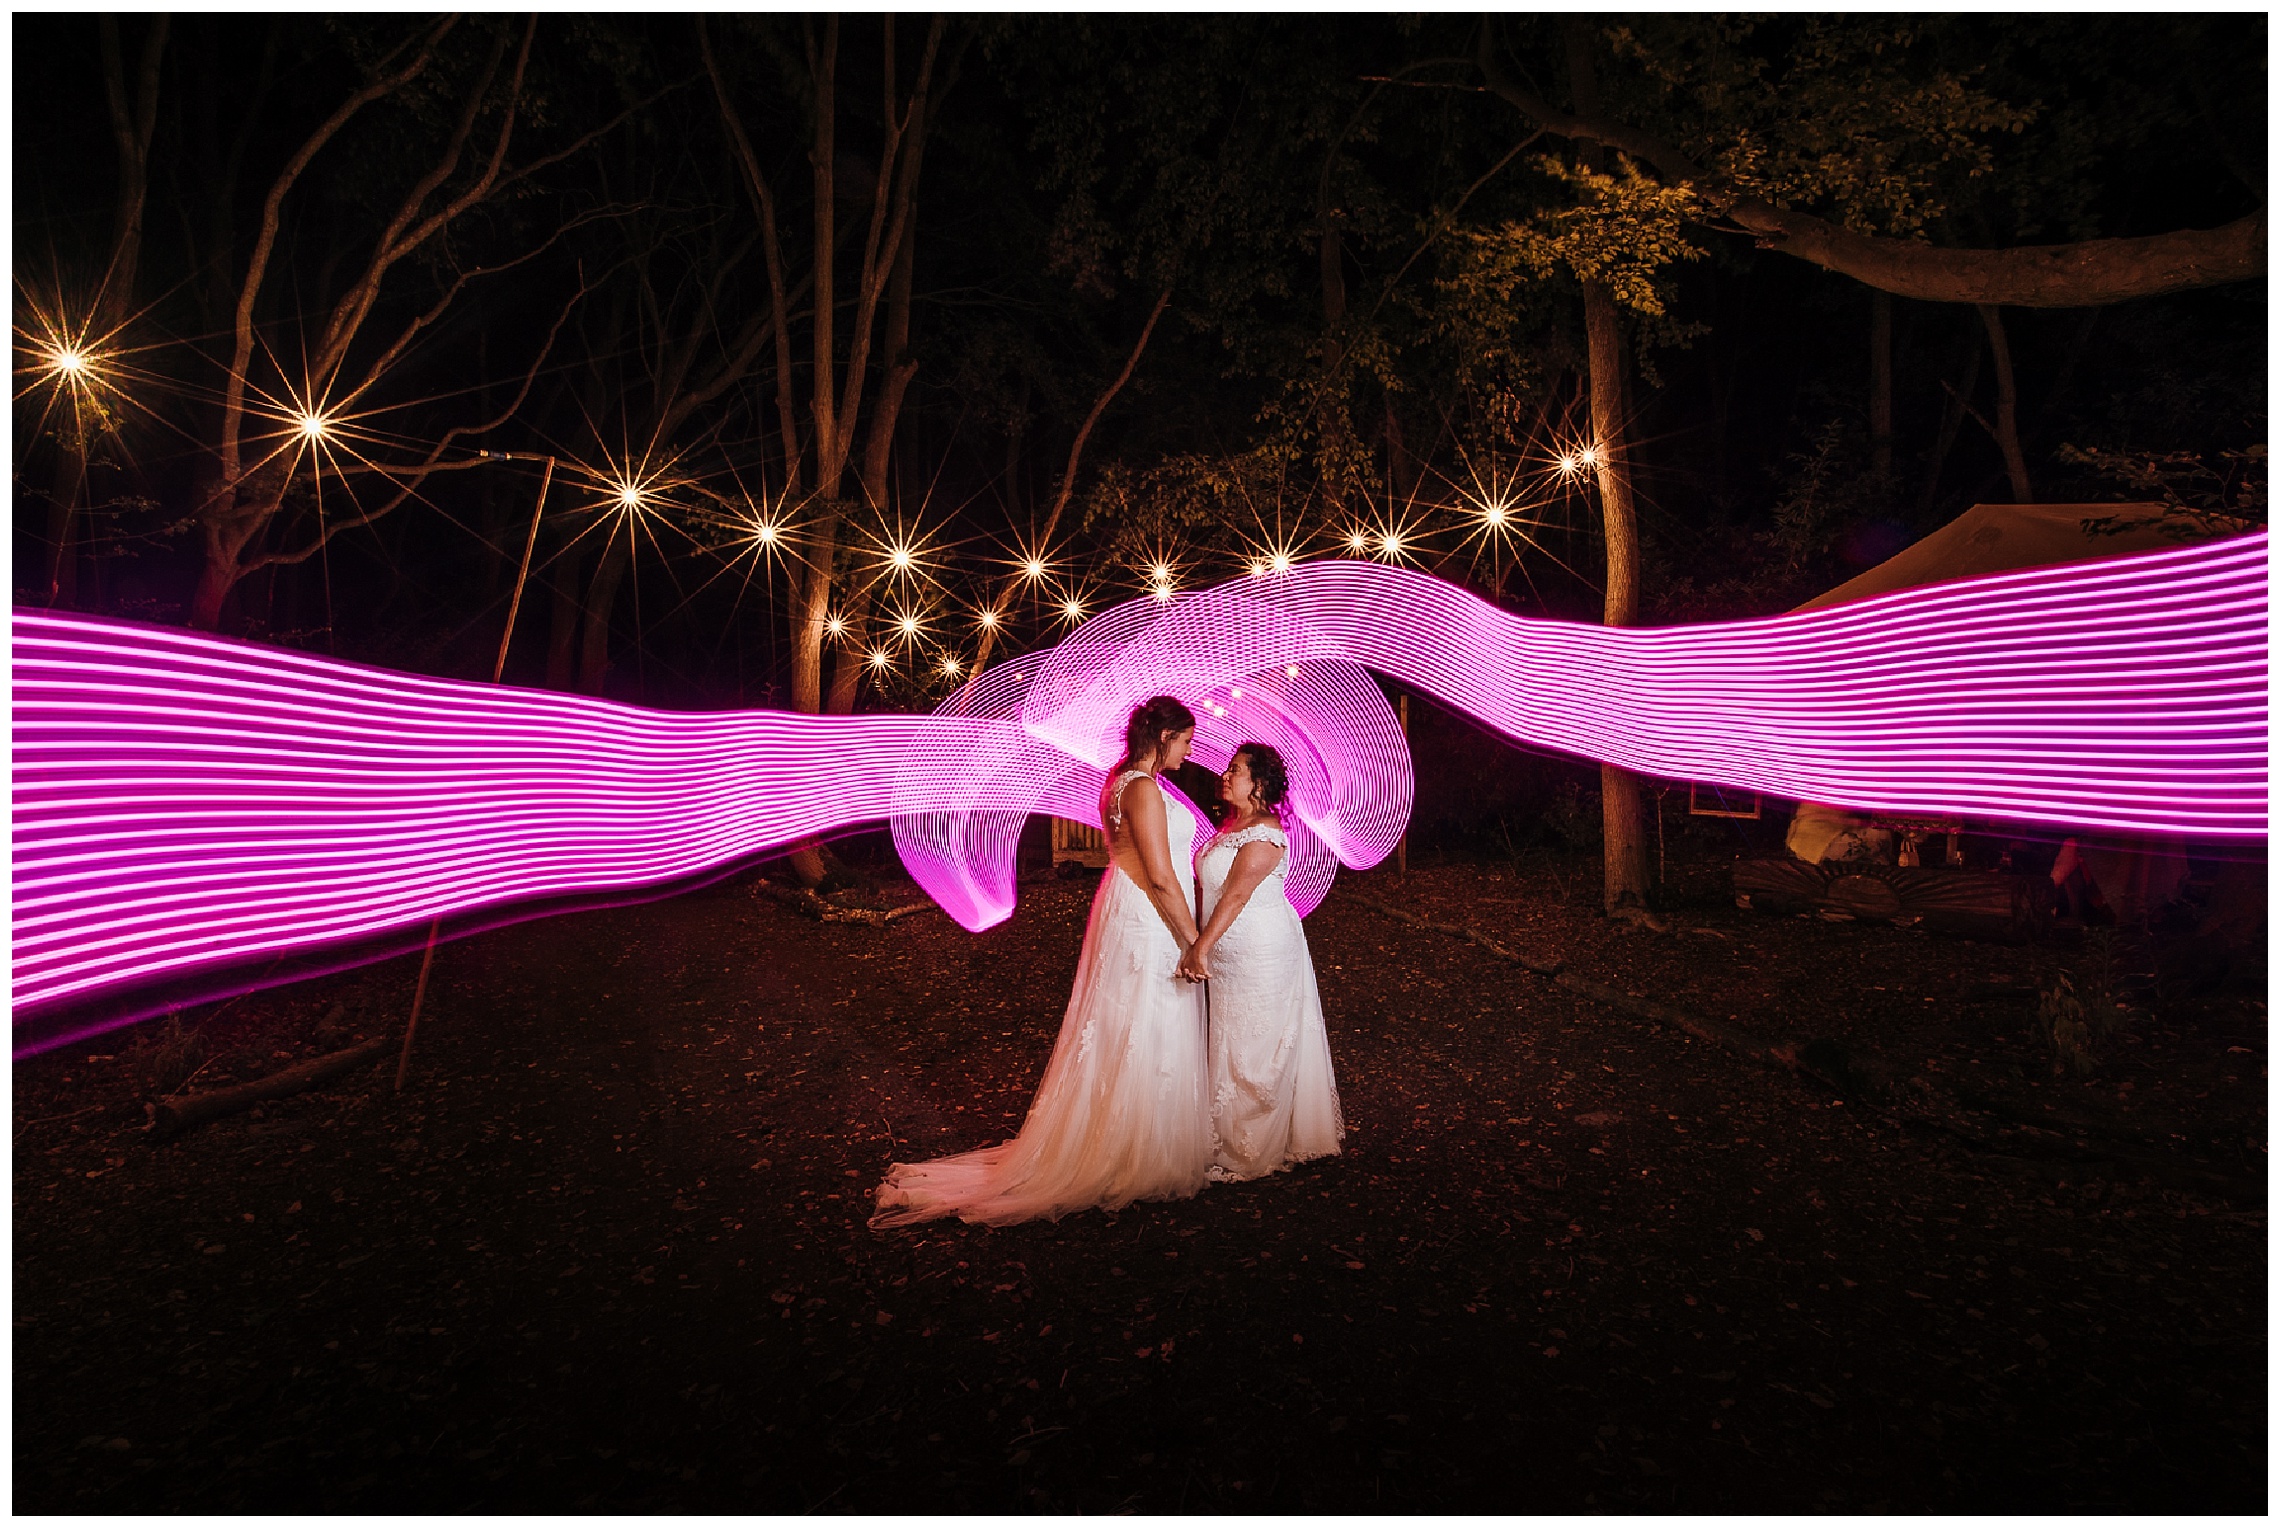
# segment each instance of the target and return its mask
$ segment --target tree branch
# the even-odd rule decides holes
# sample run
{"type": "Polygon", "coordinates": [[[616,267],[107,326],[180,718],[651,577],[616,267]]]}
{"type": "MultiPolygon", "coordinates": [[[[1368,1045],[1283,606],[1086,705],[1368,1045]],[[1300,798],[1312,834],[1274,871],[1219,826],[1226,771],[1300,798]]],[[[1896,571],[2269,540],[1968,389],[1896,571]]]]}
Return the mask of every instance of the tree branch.
{"type": "Polygon", "coordinates": [[[788,302],[775,203],[743,124],[732,104],[710,45],[708,28],[702,16],[698,21],[700,47],[724,124],[760,224],[769,289],[777,375],[777,401],[786,467],[786,496],[795,492],[800,455],[788,314],[788,302]]]}
{"type": "Polygon", "coordinates": [[[2259,278],[2266,272],[2267,214],[2264,208],[2217,229],[1996,250],[1939,248],[1925,243],[1857,234],[1821,218],[1778,207],[1739,191],[1660,138],[1608,119],[1560,112],[1518,82],[1502,64],[1493,26],[1482,27],[1476,60],[1491,89],[1541,128],[1555,135],[1605,145],[1651,167],[1668,183],[1685,183],[1760,244],[1891,293],[1923,301],[2039,307],[2085,307],[2259,278]]]}
{"type": "Polygon", "coordinates": [[[294,551],[265,554],[241,566],[240,578],[265,566],[298,564],[317,554],[338,533],[374,523],[410,499],[431,475],[488,465],[483,459],[463,462],[442,462],[441,457],[463,437],[484,435],[502,426],[519,411],[551,353],[558,336],[574,310],[593,287],[580,273],[580,285],[554,322],[515,395],[498,415],[474,425],[455,426],[446,431],[417,468],[372,469],[397,486],[396,495],[378,508],[343,521],[320,525],[317,534],[306,546],[294,551]]]}
{"type": "Polygon", "coordinates": [[[240,290],[235,319],[235,342],[232,365],[226,381],[220,447],[222,492],[234,488],[240,473],[239,439],[247,378],[255,343],[253,313],[280,227],[282,202],[315,156],[361,108],[401,88],[425,69],[435,49],[458,22],[457,16],[447,16],[427,33],[409,63],[395,73],[375,80],[349,96],[299,147],[275,179],[264,201],[258,237],[240,290]]]}

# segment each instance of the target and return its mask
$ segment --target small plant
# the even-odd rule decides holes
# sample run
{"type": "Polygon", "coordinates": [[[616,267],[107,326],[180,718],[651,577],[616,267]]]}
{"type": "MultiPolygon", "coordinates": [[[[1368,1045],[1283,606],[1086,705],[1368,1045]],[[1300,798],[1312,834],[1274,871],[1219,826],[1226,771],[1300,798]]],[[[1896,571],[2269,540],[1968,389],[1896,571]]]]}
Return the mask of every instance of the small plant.
{"type": "Polygon", "coordinates": [[[1545,814],[1546,827],[1569,849],[1579,851],[1595,847],[1601,842],[1603,823],[1597,792],[1587,791],[1573,780],[1563,781],[1551,806],[1545,814]]]}
{"type": "Polygon", "coordinates": [[[2041,993],[2037,1019],[2053,1057],[2053,1075],[2087,1075],[2098,1070],[2105,1045],[2129,1023],[2130,1013],[2115,1000],[2112,939],[2111,931],[2097,928],[2086,937],[2084,958],[2075,973],[2059,972],[2041,993]]]}
{"type": "Polygon", "coordinates": [[[163,1097],[180,1089],[199,1067],[204,1047],[197,1031],[182,1024],[179,1015],[169,1014],[162,1024],[145,1031],[125,1053],[126,1063],[139,1091],[146,1097],[163,1097]]]}

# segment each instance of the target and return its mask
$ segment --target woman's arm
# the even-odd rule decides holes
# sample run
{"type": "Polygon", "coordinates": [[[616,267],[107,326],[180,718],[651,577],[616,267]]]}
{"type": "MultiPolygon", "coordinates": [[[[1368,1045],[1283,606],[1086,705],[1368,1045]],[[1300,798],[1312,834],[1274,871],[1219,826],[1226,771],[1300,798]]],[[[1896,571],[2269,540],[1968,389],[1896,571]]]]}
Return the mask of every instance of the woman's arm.
{"type": "Polygon", "coordinates": [[[1153,779],[1135,780],[1125,788],[1122,807],[1144,870],[1140,884],[1185,953],[1198,936],[1193,913],[1182,894],[1169,849],[1165,800],[1153,779]]]}
{"type": "Polygon", "coordinates": [[[1256,841],[1240,846],[1209,918],[1183,963],[1183,971],[1199,978],[1208,978],[1208,956],[1286,852],[1285,847],[1268,842],[1256,841]]]}

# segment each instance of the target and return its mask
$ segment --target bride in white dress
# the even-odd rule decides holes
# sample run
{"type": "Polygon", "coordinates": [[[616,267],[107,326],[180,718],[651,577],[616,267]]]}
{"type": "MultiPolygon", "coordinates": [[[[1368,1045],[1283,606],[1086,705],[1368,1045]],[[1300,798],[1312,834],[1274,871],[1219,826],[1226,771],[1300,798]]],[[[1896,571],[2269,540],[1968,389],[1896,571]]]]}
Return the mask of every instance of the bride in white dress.
{"type": "Polygon", "coordinates": [[[1201,1189],[1214,1157],[1208,1103],[1203,986],[1176,973],[1195,938],[1191,813],[1169,808],[1155,775],[1185,761],[1196,719],[1179,700],[1161,695],[1136,708],[1128,727],[1126,757],[1101,793],[1112,861],[1093,903],[1072,994],[1052,1057],[1019,1135],[1003,1144],[917,1164],[893,1164],[879,1191],[871,1227],[885,1228],[952,1216],[974,1223],[1005,1225],[1092,1207],[1119,1209],[1136,1200],[1186,1198],[1201,1189]]]}
{"type": "Polygon", "coordinates": [[[1339,1153],[1344,1128],[1316,979],[1303,926],[1284,891],[1289,844],[1274,812],[1287,795],[1287,773],[1278,752],[1264,744],[1244,743],[1222,776],[1221,794],[1234,813],[1203,851],[1196,868],[1205,924],[1179,969],[1188,976],[1208,980],[1210,1070],[1215,1159],[1208,1175],[1214,1182],[1257,1178],[1302,1161],[1339,1153]]]}

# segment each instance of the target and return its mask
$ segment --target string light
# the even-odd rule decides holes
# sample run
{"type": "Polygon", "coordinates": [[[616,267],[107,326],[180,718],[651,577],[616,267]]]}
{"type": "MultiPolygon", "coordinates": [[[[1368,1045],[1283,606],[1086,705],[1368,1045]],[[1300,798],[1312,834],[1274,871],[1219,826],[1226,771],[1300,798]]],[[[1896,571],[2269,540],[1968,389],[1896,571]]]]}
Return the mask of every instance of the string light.
{"type": "Polygon", "coordinates": [[[1084,615],[1084,606],[1078,599],[1071,597],[1064,601],[1062,608],[1062,613],[1064,617],[1073,623],[1081,620],[1084,615]]]}
{"type": "Polygon", "coordinates": [[[828,617],[825,622],[825,629],[828,635],[834,638],[842,637],[847,629],[847,624],[844,618],[835,614],[828,617]]]}
{"type": "Polygon", "coordinates": [[[1357,553],[1366,552],[1369,545],[1369,538],[1367,533],[1364,529],[1357,527],[1349,535],[1347,539],[1347,545],[1350,550],[1357,553]]]}
{"type": "Polygon", "coordinates": [[[1043,579],[1048,571],[1048,565],[1041,559],[1032,557],[1025,560],[1021,565],[1022,576],[1033,582],[1043,579]]]}
{"type": "Polygon", "coordinates": [[[955,656],[946,656],[941,660],[940,669],[943,675],[947,677],[956,677],[961,671],[961,663],[955,656]]]}
{"type": "Polygon", "coordinates": [[[908,546],[898,544],[890,548],[888,559],[889,564],[895,571],[906,573],[912,570],[915,564],[914,554],[908,546]]]}
{"type": "Polygon", "coordinates": [[[326,439],[331,427],[330,421],[323,416],[312,412],[302,412],[295,421],[300,434],[306,441],[314,442],[326,439]]]}
{"type": "Polygon", "coordinates": [[[999,616],[997,610],[993,608],[984,608],[977,614],[977,623],[986,630],[994,630],[999,622],[999,616]]]}
{"type": "Polygon", "coordinates": [[[894,622],[895,628],[904,638],[915,638],[921,634],[924,625],[916,613],[906,612],[896,618],[894,622]]]}
{"type": "Polygon", "coordinates": [[[89,360],[85,352],[72,345],[59,345],[49,351],[47,361],[50,370],[72,381],[80,379],[88,369],[89,360]]]}
{"type": "Polygon", "coordinates": [[[883,649],[873,648],[868,655],[868,661],[871,668],[876,671],[882,671],[888,668],[891,662],[891,655],[883,649]]]}
{"type": "Polygon", "coordinates": [[[1896,815],[1962,814],[2084,829],[2259,841],[2268,835],[2266,656],[2269,536],[2260,532],[2208,544],[1972,578],[1774,618],[1644,630],[1520,617],[1420,572],[1346,560],[1300,566],[1288,580],[1207,590],[1169,616],[1131,601],[1053,657],[1049,692],[987,676],[932,718],[667,714],[555,694],[404,675],[178,630],[21,609],[12,614],[17,707],[14,1009],[18,1036],[63,1037],[68,1002],[197,970],[258,969],[288,951],[333,948],[505,901],[656,884],[854,824],[888,819],[912,876],[967,929],[987,928],[1010,913],[1013,854],[1026,813],[1087,811],[1129,706],[1177,677],[1196,696],[1305,650],[1307,681],[1242,706],[1197,749],[1206,766],[1224,759],[1230,732],[1274,739],[1292,765],[1292,908],[1312,911],[1335,861],[1362,867],[1391,852],[1412,806],[1413,770],[1373,669],[1524,743],[1671,779],[1695,779],[1896,815]],[[972,782],[980,765],[997,766],[985,801],[972,782]]]}

